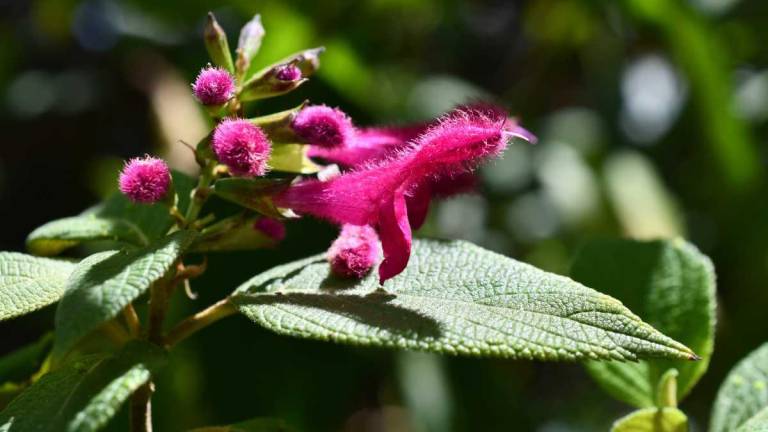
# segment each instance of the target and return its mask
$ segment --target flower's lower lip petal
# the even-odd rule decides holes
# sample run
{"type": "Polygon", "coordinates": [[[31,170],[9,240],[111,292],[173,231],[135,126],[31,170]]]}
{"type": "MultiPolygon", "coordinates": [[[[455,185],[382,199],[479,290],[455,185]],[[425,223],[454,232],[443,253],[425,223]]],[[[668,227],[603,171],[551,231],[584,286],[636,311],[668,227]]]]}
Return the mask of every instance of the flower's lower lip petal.
{"type": "Polygon", "coordinates": [[[387,280],[402,272],[407,265],[410,256],[412,237],[411,227],[408,218],[408,214],[404,191],[398,190],[392,199],[381,208],[379,216],[379,234],[384,254],[384,259],[379,268],[379,277],[382,284],[387,280]]]}

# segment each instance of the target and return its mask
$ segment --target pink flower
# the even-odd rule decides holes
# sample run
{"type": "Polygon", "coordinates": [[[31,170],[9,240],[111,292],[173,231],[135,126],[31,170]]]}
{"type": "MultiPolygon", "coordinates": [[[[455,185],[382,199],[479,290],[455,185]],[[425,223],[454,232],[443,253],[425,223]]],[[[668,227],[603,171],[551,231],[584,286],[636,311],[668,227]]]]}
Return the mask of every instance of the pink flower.
{"type": "Polygon", "coordinates": [[[204,105],[221,105],[225,103],[234,95],[235,89],[235,84],[233,78],[225,69],[209,67],[202,69],[192,86],[195,97],[204,105]]]}
{"type": "Polygon", "coordinates": [[[484,105],[459,108],[443,116],[406,147],[375,163],[368,163],[352,171],[324,182],[311,180],[296,184],[274,197],[276,205],[304,214],[309,214],[341,224],[370,225],[377,229],[383,248],[384,260],[379,268],[380,281],[384,281],[400,273],[406,266],[410,255],[412,228],[417,228],[424,222],[431,197],[459,191],[475,166],[487,158],[499,155],[504,149],[509,138],[520,135],[519,127],[508,119],[501,109],[484,105]]]}
{"type": "Polygon", "coordinates": [[[162,200],[168,192],[171,182],[171,176],[167,164],[160,159],[147,156],[144,158],[135,158],[128,161],[121,173],[119,179],[119,190],[132,201],[138,203],[154,203],[162,200]]]}
{"type": "Polygon", "coordinates": [[[379,260],[380,252],[378,237],[374,229],[366,225],[361,226],[345,224],[342,228],[340,235],[329,248],[327,256],[333,273],[337,276],[351,278],[363,278],[379,260]]]}
{"type": "Polygon", "coordinates": [[[262,130],[248,121],[241,119],[225,119],[215,129],[212,140],[212,148],[218,160],[227,166],[232,174],[236,176],[260,176],[265,174],[267,170],[267,164],[271,151],[270,143],[262,130]]]}
{"type": "Polygon", "coordinates": [[[300,69],[296,65],[290,64],[284,64],[286,65],[278,66],[275,75],[276,78],[281,81],[287,81],[289,82],[296,81],[302,78],[302,74],[300,69]]]}
{"type": "Polygon", "coordinates": [[[410,141],[416,138],[428,128],[429,124],[420,124],[402,127],[379,127],[356,129],[352,139],[348,140],[347,145],[342,147],[328,147],[312,145],[309,150],[309,156],[319,158],[348,167],[353,167],[365,163],[374,162],[385,158],[397,151],[407,146],[410,141]]]}
{"type": "Polygon", "coordinates": [[[323,105],[307,106],[300,111],[292,122],[291,126],[294,132],[305,142],[316,146],[328,148],[344,148],[354,133],[354,128],[349,118],[340,110],[323,105]]]}
{"type": "Polygon", "coordinates": [[[284,224],[279,220],[271,218],[263,217],[257,220],[254,224],[254,229],[262,233],[276,242],[282,241],[286,235],[286,229],[284,224]]]}

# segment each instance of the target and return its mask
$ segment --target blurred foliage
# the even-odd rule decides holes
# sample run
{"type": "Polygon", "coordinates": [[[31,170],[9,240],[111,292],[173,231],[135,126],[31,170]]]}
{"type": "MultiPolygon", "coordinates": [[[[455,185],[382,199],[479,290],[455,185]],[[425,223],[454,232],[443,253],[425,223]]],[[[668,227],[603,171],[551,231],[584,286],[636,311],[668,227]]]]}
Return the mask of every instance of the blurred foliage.
{"type": "MultiPolygon", "coordinates": [[[[162,152],[179,170],[195,169],[179,139],[193,144],[209,127],[186,89],[207,57],[200,41],[205,14],[211,7],[230,36],[255,13],[261,13],[268,34],[254,68],[308,46],[326,45],[318,78],[278,102],[264,102],[263,112],[290,108],[305,99],[340,106],[359,124],[394,123],[430,118],[458,103],[480,98],[498,99],[541,139],[536,147],[517,143],[482,172],[484,194],[461,197],[435,206],[421,235],[464,238],[554,272],[567,273],[579,246],[595,236],[626,235],[646,239],[684,234],[713,260],[717,270],[720,306],[715,352],[709,371],[682,406],[696,430],[704,429],[718,385],[732,365],[768,337],[763,325],[768,298],[768,202],[765,198],[765,142],[768,137],[768,28],[768,3],[760,0],[603,0],[474,1],[444,0],[298,1],[0,0],[0,125],[5,133],[0,151],[1,250],[23,250],[25,235],[47,220],[77,214],[108,192],[104,185],[114,184],[114,161],[152,151],[162,152]]],[[[229,424],[260,416],[280,416],[300,430],[454,431],[487,430],[606,431],[613,420],[630,411],[601,393],[578,365],[434,357],[421,354],[353,348],[279,337],[232,317],[184,344],[160,377],[154,403],[158,430],[175,431],[208,424],[229,424]]],[[[310,219],[291,224],[285,245],[277,251],[211,255],[208,273],[192,284],[201,300],[182,300],[176,318],[216,300],[262,269],[325,249],[334,235],[333,228],[310,219]]],[[[39,339],[52,324],[52,309],[1,324],[3,355],[39,339]]]]}

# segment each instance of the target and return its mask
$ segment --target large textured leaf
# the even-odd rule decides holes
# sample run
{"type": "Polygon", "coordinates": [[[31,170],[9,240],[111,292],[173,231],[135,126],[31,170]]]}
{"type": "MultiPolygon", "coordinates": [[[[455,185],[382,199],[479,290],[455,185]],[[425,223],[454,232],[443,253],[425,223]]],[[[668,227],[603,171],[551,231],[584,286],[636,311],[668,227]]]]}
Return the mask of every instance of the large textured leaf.
{"type": "Polygon", "coordinates": [[[749,419],[768,406],[768,342],[751,353],[734,367],[728,375],[721,386],[713,407],[710,428],[710,432],[729,432],[735,430],[749,419]]]}
{"type": "Polygon", "coordinates": [[[38,258],[23,254],[10,252],[0,252],[0,321],[8,319],[34,311],[58,301],[64,293],[67,278],[75,267],[73,263],[45,258],[38,258]]]}
{"type": "Polygon", "coordinates": [[[255,322],[282,334],[361,345],[394,347],[452,354],[552,360],[603,359],[634,360],[641,357],[658,356],[687,359],[696,357],[689,349],[658,332],[635,316],[618,301],[561,276],[554,275],[464,242],[428,241],[415,241],[413,255],[405,272],[389,281],[379,291],[375,272],[360,281],[339,280],[332,277],[324,256],[320,255],[275,268],[255,277],[237,289],[233,299],[239,310],[255,322]]]}
{"type": "Polygon", "coordinates": [[[616,421],[611,429],[611,432],[688,432],[688,423],[686,415],[676,408],[646,408],[634,412],[616,421]]]}
{"type": "Polygon", "coordinates": [[[28,431],[43,432],[87,432],[99,430],[113,417],[132,392],[149,380],[152,372],[158,369],[164,363],[165,353],[161,348],[139,341],[129,344],[112,358],[96,355],[77,360],[45,375],[13,400],[0,415],[0,431],[9,432],[24,432],[28,431]]]}
{"type": "Polygon", "coordinates": [[[189,245],[194,237],[193,233],[186,231],[179,231],[151,246],[127,252],[105,252],[92,255],[81,262],[72,274],[67,283],[67,289],[58,307],[55,318],[56,328],[56,338],[54,348],[54,358],[67,352],[83,337],[107,321],[117,316],[124,307],[136,299],[169,271],[181,254],[189,245]]]}
{"type": "Polygon", "coordinates": [[[26,244],[30,253],[42,256],[54,256],[69,248],[77,245],[84,241],[103,240],[108,240],[140,246],[148,244],[148,240],[138,227],[126,219],[106,218],[91,214],[65,218],[50,222],[36,229],[28,236],[26,244]]]}
{"type": "Polygon", "coordinates": [[[691,245],[681,240],[644,242],[628,240],[598,240],[585,246],[573,266],[572,275],[577,281],[618,298],[658,330],[690,347],[702,358],[700,362],[654,360],[632,363],[588,362],[586,367],[599,384],[615,397],[637,407],[649,407],[654,405],[655,388],[664,372],[673,368],[678,370],[678,396],[681,400],[692,388],[706,370],[713,349],[715,316],[715,288],[714,273],[710,261],[691,245]]]}
{"type": "Polygon", "coordinates": [[[289,427],[283,420],[271,418],[257,418],[235,424],[224,426],[213,426],[196,428],[188,432],[290,432],[295,429],[289,427]]]}
{"type": "Polygon", "coordinates": [[[768,431],[768,407],[763,409],[741,426],[736,432],[764,432],[768,431]]]}
{"type": "MultiPolygon", "coordinates": [[[[47,256],[57,255],[67,249],[88,241],[110,240],[138,246],[143,246],[165,235],[174,223],[165,204],[160,203],[151,205],[131,203],[123,194],[115,193],[102,203],[85,211],[82,215],[52,221],[34,230],[27,239],[27,248],[33,254],[47,256]]],[[[194,180],[182,173],[174,171],[172,174],[174,187],[179,198],[178,206],[183,213],[188,206],[190,193],[194,185],[194,180]]]]}

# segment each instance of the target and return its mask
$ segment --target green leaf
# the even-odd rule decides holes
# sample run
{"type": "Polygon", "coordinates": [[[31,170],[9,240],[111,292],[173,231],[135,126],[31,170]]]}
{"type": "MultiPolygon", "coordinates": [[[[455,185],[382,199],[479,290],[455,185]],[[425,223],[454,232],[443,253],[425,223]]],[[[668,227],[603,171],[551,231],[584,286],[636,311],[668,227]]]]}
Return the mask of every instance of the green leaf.
{"type": "Polygon", "coordinates": [[[133,245],[140,246],[148,244],[148,240],[138,227],[129,221],[122,219],[106,218],[91,214],[65,218],[50,222],[36,229],[28,236],[26,244],[30,253],[41,256],[54,256],[84,241],[108,240],[127,243],[133,245]]]}
{"type": "Polygon", "coordinates": [[[713,406],[710,427],[710,432],[727,432],[736,430],[749,419],[768,406],[768,342],[751,353],[737,364],[731,371],[725,379],[719,390],[713,406]]]}
{"type": "Polygon", "coordinates": [[[681,411],[675,408],[645,408],[634,412],[616,421],[611,428],[611,432],[688,432],[688,421],[686,415],[681,411]]]}
{"type": "MultiPolygon", "coordinates": [[[[144,246],[164,236],[174,223],[166,205],[159,203],[150,205],[133,203],[120,193],[115,193],[102,203],[86,211],[81,215],[52,221],[34,230],[27,238],[27,247],[30,252],[37,255],[50,256],[59,254],[65,250],[85,242],[105,240],[115,241],[134,246],[144,246]]],[[[195,181],[185,174],[176,171],[172,173],[174,188],[179,196],[178,205],[181,212],[185,211],[189,202],[189,197],[195,181]]]]}
{"type": "Polygon", "coordinates": [[[362,280],[342,280],[332,277],[324,254],[274,268],[251,279],[236,290],[232,301],[242,313],[260,325],[281,334],[360,345],[414,349],[446,354],[551,360],[607,359],[630,360],[651,356],[690,359],[696,357],[688,348],[663,335],[642,321],[616,300],[563,277],[545,272],[465,242],[419,240],[414,242],[413,254],[406,270],[380,288],[374,271],[362,280]]]}
{"type": "Polygon", "coordinates": [[[323,168],[311,161],[307,154],[309,146],[301,144],[276,144],[273,147],[271,156],[268,163],[272,170],[292,173],[305,174],[311,174],[319,171],[323,168]]]}
{"type": "Polygon", "coordinates": [[[661,378],[657,388],[656,405],[658,407],[666,407],[677,408],[677,378],[679,374],[676,369],[668,369],[661,378]]]}
{"type": "Polygon", "coordinates": [[[67,278],[75,267],[73,263],[45,258],[40,258],[13,252],[0,252],[0,321],[19,316],[42,308],[59,300],[63,294],[67,278]]]}
{"type": "Polygon", "coordinates": [[[123,308],[134,301],[152,285],[169,271],[194,238],[194,233],[187,231],[179,231],[150,246],[136,250],[116,252],[112,251],[95,254],[83,260],[74,271],[67,282],[67,288],[55,314],[56,336],[54,350],[54,358],[58,358],[69,351],[80,339],[99,327],[103,323],[117,316],[123,308]]]}
{"type": "Polygon", "coordinates": [[[256,418],[250,420],[231,425],[223,426],[213,426],[198,428],[188,431],[191,432],[290,432],[295,430],[289,427],[283,420],[271,418],[256,418]]]}
{"type": "Polygon", "coordinates": [[[285,212],[275,206],[271,199],[271,195],[280,190],[286,188],[289,184],[291,180],[281,179],[255,178],[236,178],[226,178],[216,181],[213,187],[214,193],[221,198],[239,205],[245,208],[256,211],[266,216],[280,218],[285,216],[285,212]]]}
{"type": "Polygon", "coordinates": [[[764,432],[768,431],[768,408],[764,408],[740,427],[736,432],[764,432]]]}
{"type": "Polygon", "coordinates": [[[587,370],[606,391],[616,398],[638,407],[653,407],[658,384],[663,374],[670,369],[678,369],[678,396],[681,400],[693,387],[707,368],[714,344],[715,304],[715,279],[711,262],[693,246],[681,240],[644,242],[628,240],[597,240],[585,246],[574,263],[572,275],[575,280],[618,298],[658,330],[689,347],[702,358],[699,362],[656,360],[646,362],[613,364],[592,362],[586,364],[587,370]]]}
{"type": "Polygon", "coordinates": [[[199,253],[223,251],[249,250],[272,247],[276,245],[276,241],[255,228],[255,224],[262,216],[255,216],[237,215],[220,221],[202,231],[200,235],[190,248],[190,252],[195,252],[199,253]]]}
{"type": "Polygon", "coordinates": [[[9,432],[42,431],[57,432],[61,431],[76,432],[87,432],[99,430],[117,413],[120,407],[136,389],[148,381],[152,373],[160,368],[165,360],[165,351],[145,342],[136,341],[128,344],[121,352],[109,358],[99,355],[93,355],[79,359],[45,375],[11,402],[5,410],[0,413],[0,430],[9,432]]]}
{"type": "Polygon", "coordinates": [[[52,345],[53,339],[52,333],[48,333],[39,340],[31,344],[25,346],[15,351],[0,358],[0,384],[11,382],[20,382],[29,379],[31,375],[38,371],[52,345]]]}

